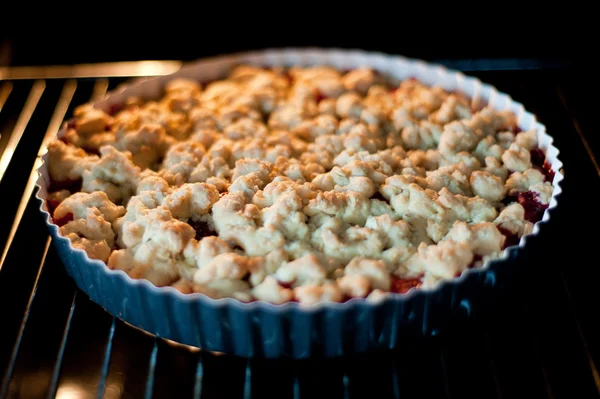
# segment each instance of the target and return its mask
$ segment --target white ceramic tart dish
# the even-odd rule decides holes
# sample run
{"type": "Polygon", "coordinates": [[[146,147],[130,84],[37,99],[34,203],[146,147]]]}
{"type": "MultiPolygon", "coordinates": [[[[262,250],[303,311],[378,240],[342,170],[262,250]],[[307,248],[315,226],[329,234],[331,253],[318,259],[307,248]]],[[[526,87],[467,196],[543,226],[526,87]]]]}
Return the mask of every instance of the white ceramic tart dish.
{"type": "Polygon", "coordinates": [[[79,108],[50,144],[39,170],[37,197],[58,254],[77,286],[113,315],[152,334],[187,345],[245,357],[286,357],[333,356],[400,347],[403,335],[438,333],[453,315],[466,312],[511,272],[517,254],[549,219],[561,191],[562,165],[547,129],[519,103],[479,80],[421,61],[377,53],[332,49],[283,49],[236,54],[194,61],[172,75],[129,82],[91,106],[79,108]]]}

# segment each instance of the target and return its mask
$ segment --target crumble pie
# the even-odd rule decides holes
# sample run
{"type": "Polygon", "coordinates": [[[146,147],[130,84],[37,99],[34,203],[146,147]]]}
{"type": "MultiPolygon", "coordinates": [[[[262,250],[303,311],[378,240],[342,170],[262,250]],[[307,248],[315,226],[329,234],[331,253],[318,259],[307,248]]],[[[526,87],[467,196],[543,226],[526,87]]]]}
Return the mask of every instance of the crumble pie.
{"type": "Polygon", "coordinates": [[[474,106],[466,96],[425,85],[413,78],[399,82],[366,67],[343,72],[327,67],[262,68],[244,65],[234,68],[227,78],[205,84],[180,78],[168,82],[161,99],[149,102],[134,97],[107,113],[88,104],[78,107],[60,139],[50,142],[48,168],[52,183],[47,201],[54,222],[75,247],[136,279],[146,279],[158,286],[172,286],[185,294],[199,292],[214,298],[231,297],[245,302],[257,300],[279,304],[293,300],[305,304],[359,297],[375,300],[391,292],[403,293],[414,287],[428,287],[443,279],[451,279],[500,255],[504,247],[517,244],[542,217],[552,195],[553,173],[538,145],[536,131],[519,131],[513,113],[474,106]]]}

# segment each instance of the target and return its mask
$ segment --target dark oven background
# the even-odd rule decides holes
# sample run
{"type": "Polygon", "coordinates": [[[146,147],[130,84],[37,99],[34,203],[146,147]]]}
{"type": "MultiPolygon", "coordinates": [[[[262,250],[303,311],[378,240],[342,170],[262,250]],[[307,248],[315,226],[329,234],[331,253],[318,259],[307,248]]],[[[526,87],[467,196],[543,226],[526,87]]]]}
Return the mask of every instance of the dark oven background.
{"type": "Polygon", "coordinates": [[[337,4],[332,14],[327,4],[283,3],[259,11],[252,2],[243,6],[229,3],[189,4],[174,2],[149,16],[142,10],[138,12],[125,11],[125,6],[117,12],[110,12],[100,2],[91,8],[65,12],[54,9],[46,13],[35,6],[6,4],[16,9],[14,13],[5,12],[0,28],[0,65],[47,65],[152,59],[177,59],[190,60],[205,56],[266,47],[311,46],[357,48],[381,51],[430,60],[487,59],[499,61],[494,67],[540,66],[539,61],[557,60],[583,66],[595,57],[593,42],[594,24],[585,22],[589,15],[582,8],[572,11],[564,4],[558,9],[531,10],[521,4],[517,10],[506,4],[468,6],[451,4],[455,12],[447,12],[433,4],[423,4],[412,10],[403,2],[378,4],[374,2],[337,4]],[[526,61],[522,64],[506,63],[505,59],[526,61]],[[31,11],[38,15],[32,20],[31,11]]]}

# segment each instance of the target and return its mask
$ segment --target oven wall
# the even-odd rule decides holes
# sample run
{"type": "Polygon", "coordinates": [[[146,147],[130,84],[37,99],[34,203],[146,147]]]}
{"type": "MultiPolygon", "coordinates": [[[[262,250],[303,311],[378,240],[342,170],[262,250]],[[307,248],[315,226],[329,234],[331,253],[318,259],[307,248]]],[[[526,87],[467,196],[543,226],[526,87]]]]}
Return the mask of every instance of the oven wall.
{"type": "Polygon", "coordinates": [[[579,9],[577,19],[570,17],[568,9],[561,7],[559,15],[546,14],[553,10],[537,10],[533,13],[509,9],[472,13],[458,10],[458,14],[432,13],[433,3],[425,5],[419,10],[404,10],[404,4],[378,6],[365,2],[358,4],[340,3],[341,10],[324,11],[302,4],[283,4],[276,9],[245,14],[245,10],[232,14],[238,6],[227,3],[205,12],[187,9],[181,5],[170,4],[154,16],[116,12],[107,15],[86,12],[55,18],[41,19],[32,24],[28,13],[16,13],[0,24],[0,65],[48,65],[146,59],[177,59],[190,60],[205,56],[266,47],[301,46],[343,47],[376,50],[429,60],[468,59],[557,59],[583,63],[593,55],[590,49],[592,24],[583,23],[586,14],[579,9]]]}

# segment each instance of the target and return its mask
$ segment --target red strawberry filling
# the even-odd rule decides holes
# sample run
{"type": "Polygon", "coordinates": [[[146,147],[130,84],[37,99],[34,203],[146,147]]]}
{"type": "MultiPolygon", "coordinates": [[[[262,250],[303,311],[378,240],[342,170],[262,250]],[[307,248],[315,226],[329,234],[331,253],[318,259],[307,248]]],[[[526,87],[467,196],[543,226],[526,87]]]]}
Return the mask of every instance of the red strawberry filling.
{"type": "Polygon", "coordinates": [[[402,294],[407,292],[411,289],[420,286],[422,283],[421,278],[400,278],[396,276],[392,275],[392,282],[390,291],[394,293],[398,293],[402,294]]]}
{"type": "Polygon", "coordinates": [[[545,155],[541,149],[539,148],[535,148],[531,150],[530,149],[531,163],[535,166],[542,167],[544,163],[545,159],[545,155]]]}
{"type": "Polygon", "coordinates": [[[277,280],[278,284],[282,287],[287,289],[291,289],[293,284],[296,281],[284,282],[277,280]]]}
{"type": "Polygon", "coordinates": [[[322,100],[327,98],[327,96],[319,90],[315,90],[315,99],[318,105],[322,100]]]}
{"type": "Polygon", "coordinates": [[[52,218],[53,223],[60,227],[64,226],[66,224],[74,219],[72,213],[68,213],[68,214],[61,218],[60,219],[52,218]]]}
{"type": "Polygon", "coordinates": [[[49,192],[53,192],[63,190],[67,190],[72,193],[81,192],[82,179],[76,180],[68,180],[60,182],[56,181],[52,181],[49,187],[49,192]]]}
{"type": "Polygon", "coordinates": [[[541,170],[540,171],[544,174],[546,183],[547,182],[552,182],[554,178],[555,174],[555,172],[551,169],[551,165],[546,161],[545,160],[541,170]]]}
{"type": "Polygon", "coordinates": [[[555,173],[552,169],[550,164],[547,161],[544,152],[539,148],[535,148],[530,151],[531,158],[531,162],[535,169],[539,170],[545,177],[545,181],[552,182],[554,177],[555,173]]]}
{"type": "Polygon", "coordinates": [[[519,192],[517,196],[517,202],[522,205],[525,210],[525,219],[533,223],[537,222],[542,219],[544,212],[548,207],[548,204],[541,204],[538,200],[539,195],[537,193],[530,191],[524,192],[519,192]]]}
{"type": "Polygon", "coordinates": [[[59,201],[48,199],[47,202],[47,207],[50,214],[53,215],[56,208],[59,204],[59,201]]]}

